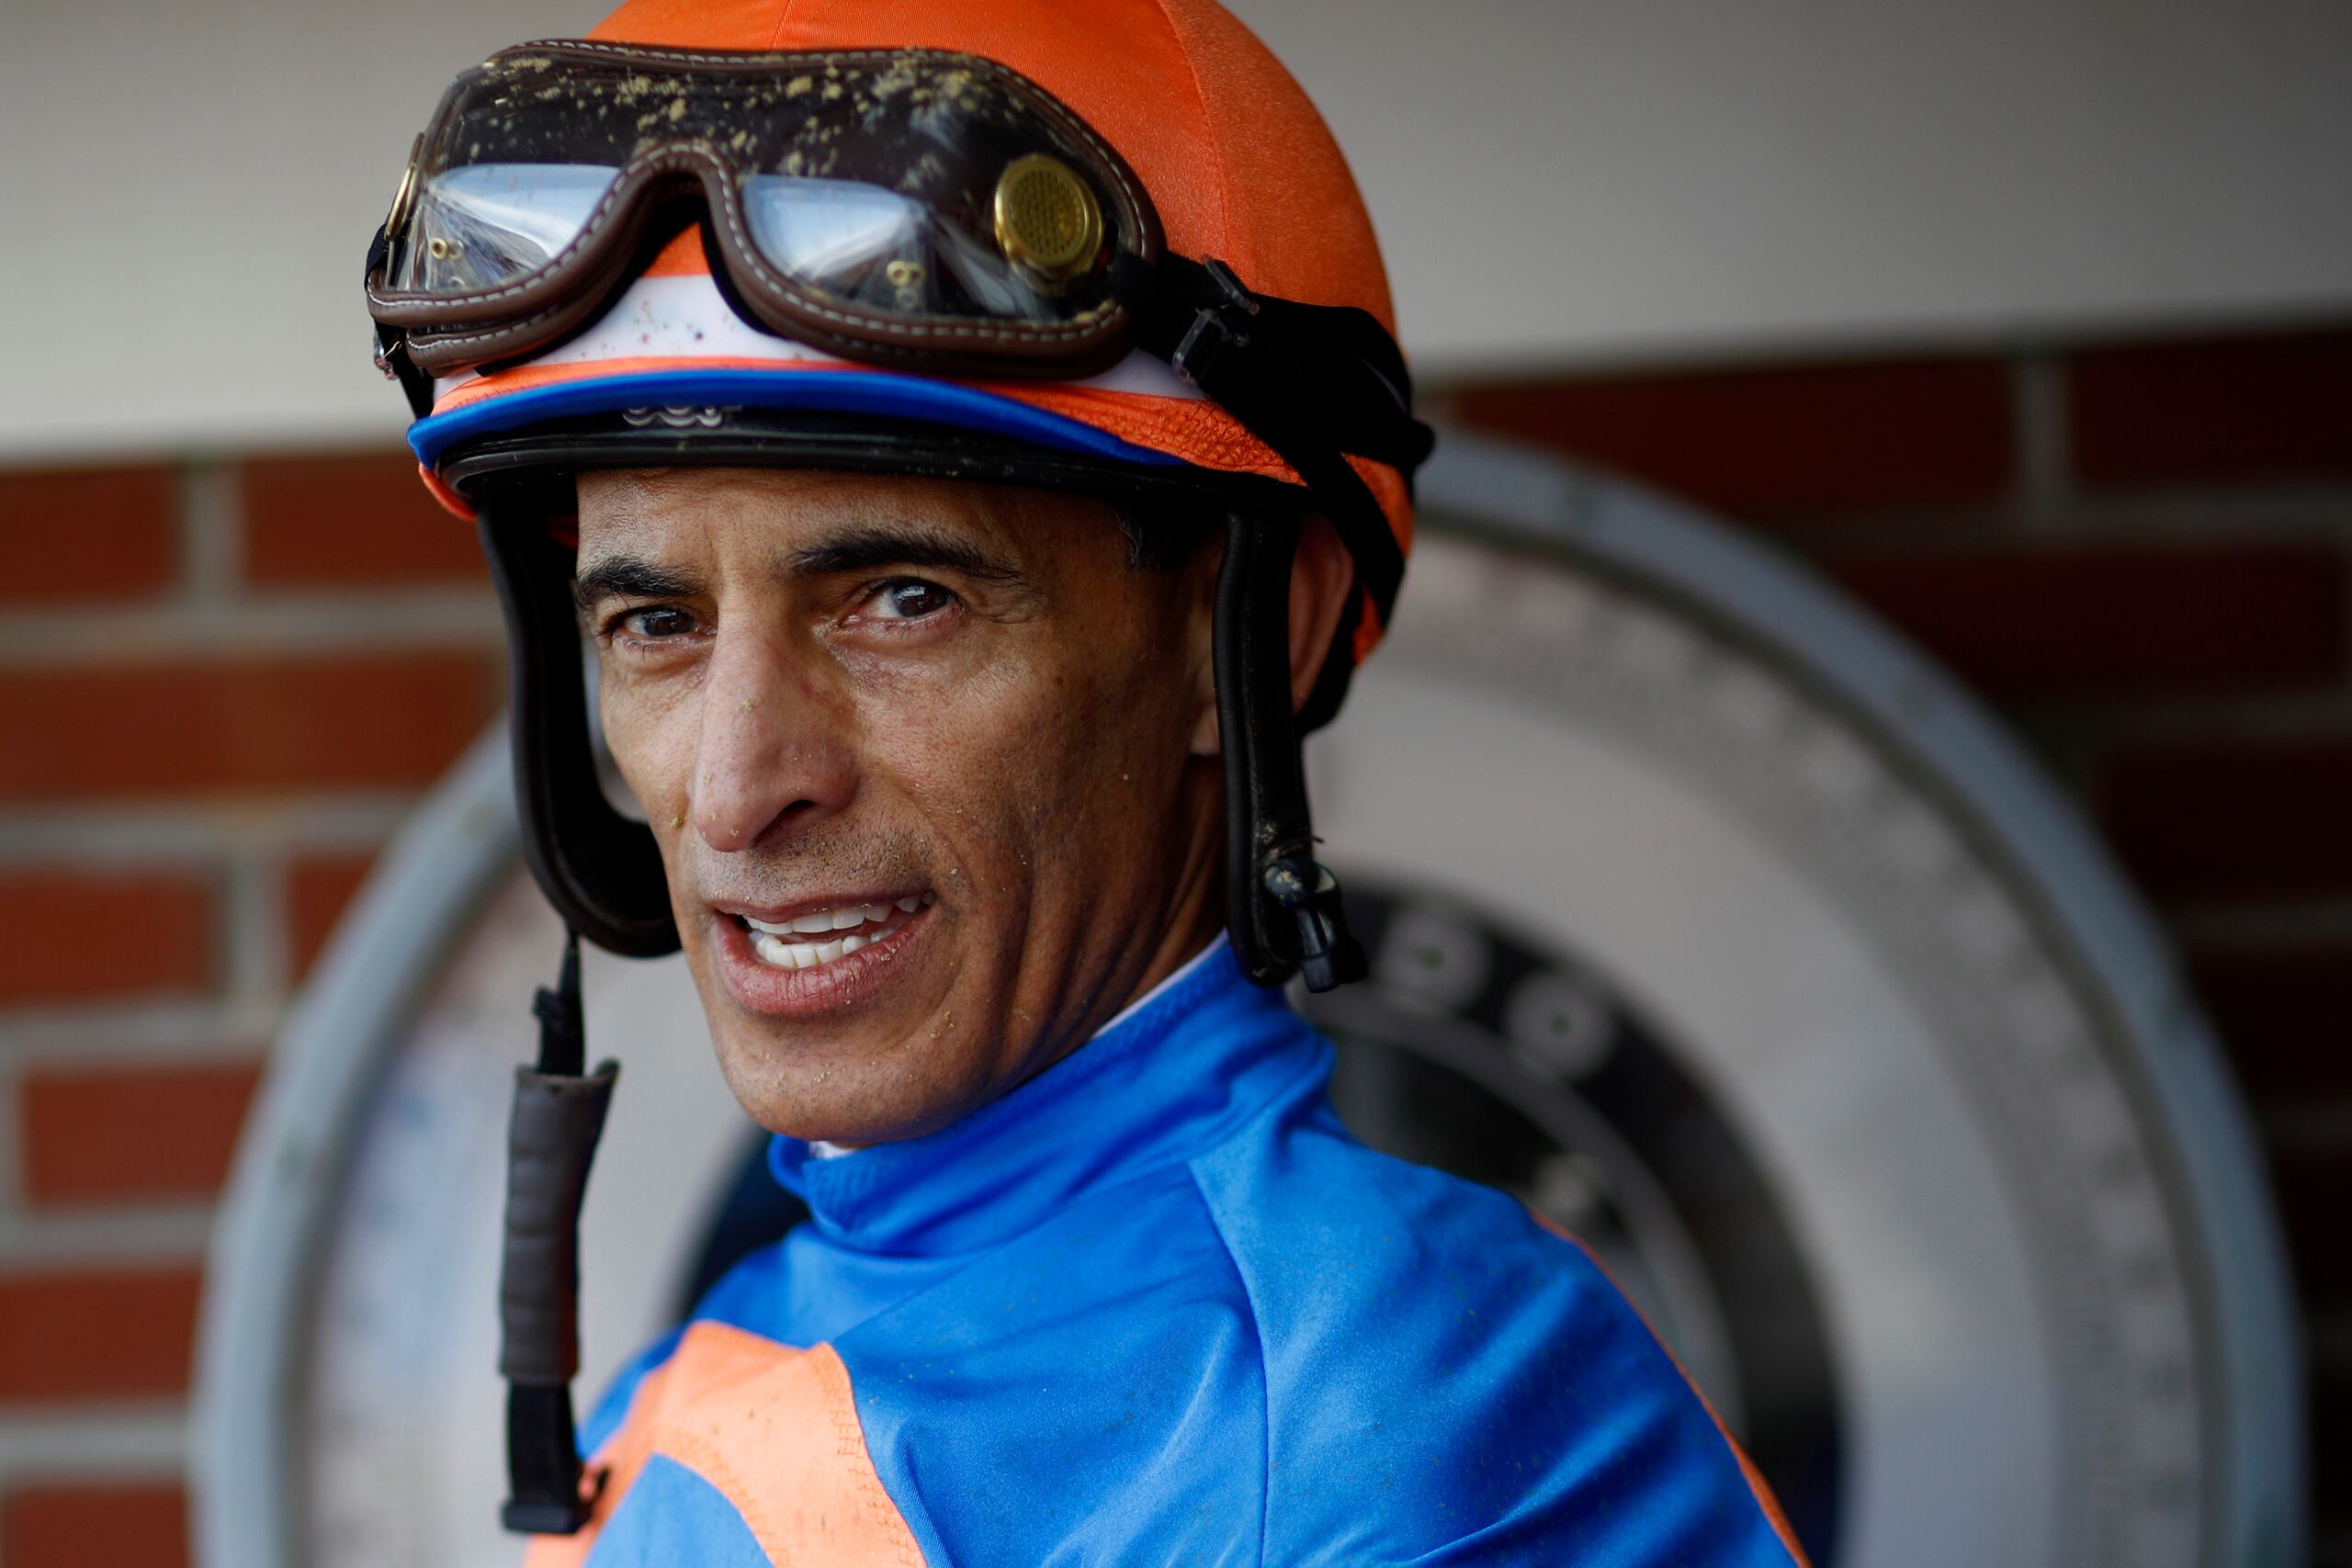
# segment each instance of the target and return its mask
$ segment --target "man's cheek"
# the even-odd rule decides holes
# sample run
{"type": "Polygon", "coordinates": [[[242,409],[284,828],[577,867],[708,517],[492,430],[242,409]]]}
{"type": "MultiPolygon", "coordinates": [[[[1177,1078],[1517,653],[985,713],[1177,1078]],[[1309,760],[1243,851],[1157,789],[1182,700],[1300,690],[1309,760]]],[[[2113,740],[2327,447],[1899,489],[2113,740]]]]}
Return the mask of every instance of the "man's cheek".
{"type": "Polygon", "coordinates": [[[605,744],[623,780],[642,808],[658,839],[666,841],[684,825],[692,757],[690,741],[682,751],[675,715],[643,694],[608,677],[600,682],[599,716],[605,744]]]}

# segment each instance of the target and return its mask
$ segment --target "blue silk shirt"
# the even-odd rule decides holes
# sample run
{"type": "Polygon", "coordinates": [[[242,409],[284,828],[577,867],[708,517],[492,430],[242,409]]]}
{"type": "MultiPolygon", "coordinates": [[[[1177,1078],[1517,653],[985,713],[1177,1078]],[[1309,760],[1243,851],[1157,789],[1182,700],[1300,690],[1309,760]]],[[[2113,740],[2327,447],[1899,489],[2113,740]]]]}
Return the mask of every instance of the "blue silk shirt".
{"type": "Polygon", "coordinates": [[[534,1545],[534,1565],[1003,1564],[1589,1564],[1611,1568],[1785,1568],[1801,1560],[1744,1461],[1626,1301],[1588,1257],[1502,1194],[1371,1152],[1342,1129],[1327,1097],[1333,1048],[1274,994],[1251,986],[1222,942],[1068,1058],[986,1108],[930,1136],[820,1159],[801,1142],[777,1139],[770,1165],[814,1219],[740,1265],[620,1379],[582,1434],[605,1482],[589,1531],[534,1545]]]}

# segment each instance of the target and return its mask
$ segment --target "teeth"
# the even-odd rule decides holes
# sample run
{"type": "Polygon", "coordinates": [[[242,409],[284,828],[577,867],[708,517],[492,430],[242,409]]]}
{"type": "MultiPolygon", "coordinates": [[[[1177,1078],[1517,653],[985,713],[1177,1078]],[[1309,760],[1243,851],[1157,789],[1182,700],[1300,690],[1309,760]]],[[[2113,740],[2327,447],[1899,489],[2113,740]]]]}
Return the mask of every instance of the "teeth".
{"type": "Polygon", "coordinates": [[[936,903],[935,894],[926,893],[901,897],[893,904],[878,903],[817,910],[785,921],[767,921],[743,917],[753,936],[753,952],[762,962],[775,967],[794,970],[811,968],[857,952],[888,933],[883,929],[896,912],[910,913],[936,903]],[[814,937],[827,940],[790,940],[814,937]]]}

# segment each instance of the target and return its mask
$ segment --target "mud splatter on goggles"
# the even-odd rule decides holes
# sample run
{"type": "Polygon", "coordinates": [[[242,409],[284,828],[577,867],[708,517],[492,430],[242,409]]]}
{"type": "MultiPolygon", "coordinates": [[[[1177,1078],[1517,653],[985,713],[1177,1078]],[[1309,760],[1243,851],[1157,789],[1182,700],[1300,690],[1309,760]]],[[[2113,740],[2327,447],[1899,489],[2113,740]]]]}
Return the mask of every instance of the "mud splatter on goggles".
{"type": "Polygon", "coordinates": [[[757,54],[706,53],[555,40],[506,50],[456,80],[421,138],[368,271],[367,289],[386,355],[431,376],[526,357],[578,330],[672,232],[681,199],[702,209],[713,268],[747,320],[831,353],[939,372],[1070,377],[1104,369],[1131,346],[1132,320],[1112,288],[1114,261],[1149,267],[1160,254],[1159,227],[1136,178],[1114,151],[1052,96],[1007,68],[971,55],[923,51],[757,54]]]}

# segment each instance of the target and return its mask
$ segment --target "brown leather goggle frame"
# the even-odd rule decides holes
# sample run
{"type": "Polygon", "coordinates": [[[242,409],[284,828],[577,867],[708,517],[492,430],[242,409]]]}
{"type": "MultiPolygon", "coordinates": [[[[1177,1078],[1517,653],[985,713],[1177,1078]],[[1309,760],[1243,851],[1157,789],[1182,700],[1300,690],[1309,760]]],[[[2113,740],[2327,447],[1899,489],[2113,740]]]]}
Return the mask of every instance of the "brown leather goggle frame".
{"type": "MultiPolygon", "coordinates": [[[[698,219],[715,277],[736,309],[771,331],[846,358],[972,376],[1070,378],[1108,369],[1133,346],[1130,312],[1107,291],[1112,261],[1156,262],[1163,243],[1159,221],[1138,179],[1113,149],[1048,93],[1008,68],[978,57],[932,51],[751,54],[696,53],[560,39],[508,49],[458,80],[415,146],[401,187],[371,254],[365,285],[383,357],[431,377],[518,361],[555,344],[594,320],[657,248],[698,219]],[[1081,167],[1107,209],[1100,295],[1066,321],[1008,320],[985,316],[903,316],[857,308],[786,276],[772,265],[752,234],[741,198],[745,175],[759,172],[729,137],[648,133],[617,165],[617,175],[578,233],[542,266],[507,284],[469,292],[435,293],[392,288],[390,279],[422,186],[447,164],[452,130],[504,101],[492,97],[528,67],[537,82],[605,80],[617,71],[667,91],[673,103],[694,104],[696,86],[718,83],[741,91],[824,79],[826,73],[912,70],[978,84],[1052,133],[1040,146],[1081,167]]],[[[763,144],[773,149],[794,132],[773,129],[763,144]]],[[[464,162],[485,162],[476,142],[464,162]]],[[[560,161],[517,154],[516,163],[560,161]]]]}

